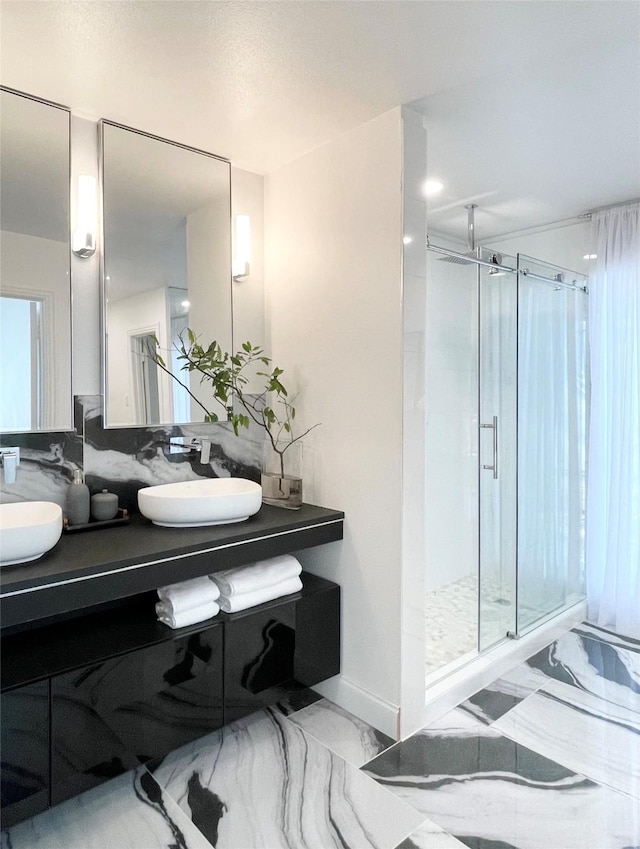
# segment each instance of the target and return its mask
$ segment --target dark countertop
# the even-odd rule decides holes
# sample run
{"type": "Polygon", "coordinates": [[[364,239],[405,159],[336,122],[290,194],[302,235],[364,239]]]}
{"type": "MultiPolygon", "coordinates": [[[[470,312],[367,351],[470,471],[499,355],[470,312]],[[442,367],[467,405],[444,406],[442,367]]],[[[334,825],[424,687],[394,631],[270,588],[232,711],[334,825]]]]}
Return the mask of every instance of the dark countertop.
{"type": "Polygon", "coordinates": [[[305,504],[296,512],[264,504],[258,513],[244,522],[197,528],[167,528],[156,526],[139,515],[133,516],[129,524],[72,534],[64,534],[52,550],[33,563],[1,567],[0,572],[0,626],[8,628],[144,592],[174,582],[196,577],[262,559],[342,539],[344,512],[305,504]]]}

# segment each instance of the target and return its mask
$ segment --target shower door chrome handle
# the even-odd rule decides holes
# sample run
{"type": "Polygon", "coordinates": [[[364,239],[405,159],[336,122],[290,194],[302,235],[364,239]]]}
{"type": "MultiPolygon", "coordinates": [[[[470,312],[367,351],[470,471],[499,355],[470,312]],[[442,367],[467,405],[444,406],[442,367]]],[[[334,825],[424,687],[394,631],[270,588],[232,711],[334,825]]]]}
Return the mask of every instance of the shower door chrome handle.
{"type": "Polygon", "coordinates": [[[480,424],[480,428],[485,428],[492,429],[493,433],[493,465],[482,464],[482,468],[486,470],[492,470],[493,474],[493,480],[498,479],[498,417],[493,415],[493,420],[491,424],[480,424]]]}

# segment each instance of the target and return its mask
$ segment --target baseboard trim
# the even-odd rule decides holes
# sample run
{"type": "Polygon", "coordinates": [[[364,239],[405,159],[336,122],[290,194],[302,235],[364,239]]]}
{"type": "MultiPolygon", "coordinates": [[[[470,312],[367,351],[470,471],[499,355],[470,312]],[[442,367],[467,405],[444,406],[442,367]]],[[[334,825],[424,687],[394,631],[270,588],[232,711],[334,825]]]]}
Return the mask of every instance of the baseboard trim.
{"type": "Polygon", "coordinates": [[[399,724],[400,710],[399,706],[380,698],[344,676],[340,675],[314,686],[314,690],[333,702],[394,739],[399,739],[399,724]]]}

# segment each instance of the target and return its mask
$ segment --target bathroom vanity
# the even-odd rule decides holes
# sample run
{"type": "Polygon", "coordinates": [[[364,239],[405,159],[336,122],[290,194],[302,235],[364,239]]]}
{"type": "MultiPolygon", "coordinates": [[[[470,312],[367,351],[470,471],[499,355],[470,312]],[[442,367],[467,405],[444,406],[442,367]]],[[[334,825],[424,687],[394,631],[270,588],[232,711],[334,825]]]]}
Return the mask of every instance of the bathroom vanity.
{"type": "Polygon", "coordinates": [[[344,513],[308,505],[295,512],[264,505],[256,516],[240,524],[186,529],[159,528],[136,515],[129,525],[64,536],[55,548],[38,561],[0,570],[0,622],[2,626],[1,720],[2,724],[2,824],[5,828],[142,763],[147,763],[244,715],[288,697],[340,672],[340,591],[337,584],[303,572],[303,591],[233,614],[219,614],[213,619],[173,631],[155,618],[156,587],[342,539],[344,513]]]}

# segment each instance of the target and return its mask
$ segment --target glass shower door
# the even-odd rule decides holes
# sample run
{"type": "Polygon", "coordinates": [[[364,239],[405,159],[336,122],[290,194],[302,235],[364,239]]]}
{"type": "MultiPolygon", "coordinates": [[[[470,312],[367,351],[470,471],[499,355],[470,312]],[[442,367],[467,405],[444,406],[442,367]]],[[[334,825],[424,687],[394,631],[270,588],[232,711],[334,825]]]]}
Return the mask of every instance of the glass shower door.
{"type": "Polygon", "coordinates": [[[584,559],[587,395],[588,387],[587,356],[587,295],[583,290],[545,283],[527,276],[526,272],[551,279],[560,274],[560,281],[586,285],[586,277],[519,255],[518,391],[518,509],[517,632],[524,633],[542,619],[584,597],[584,559]]]}
{"type": "MultiPolygon", "coordinates": [[[[480,265],[479,270],[479,480],[480,500],[479,647],[481,651],[503,639],[509,631],[515,631],[517,530],[516,488],[517,476],[516,423],[517,413],[517,277],[515,273],[495,271],[480,265]]],[[[502,264],[515,268],[515,257],[502,257],[502,264]]]]}

